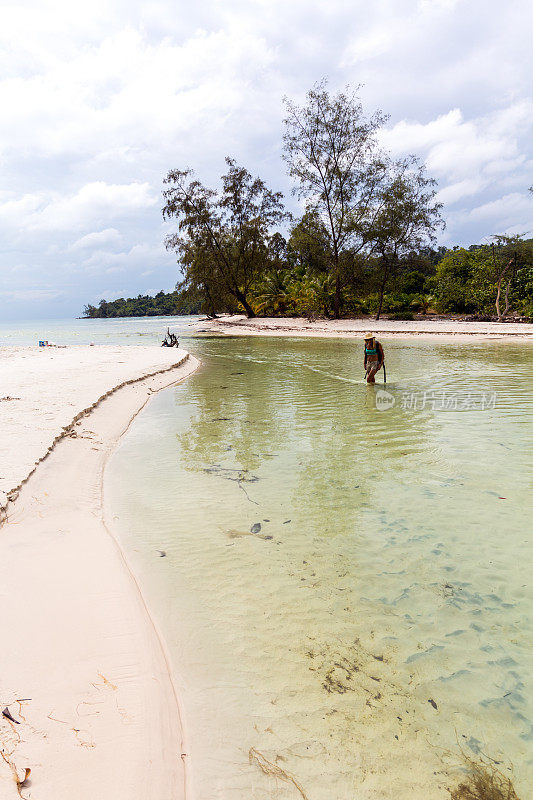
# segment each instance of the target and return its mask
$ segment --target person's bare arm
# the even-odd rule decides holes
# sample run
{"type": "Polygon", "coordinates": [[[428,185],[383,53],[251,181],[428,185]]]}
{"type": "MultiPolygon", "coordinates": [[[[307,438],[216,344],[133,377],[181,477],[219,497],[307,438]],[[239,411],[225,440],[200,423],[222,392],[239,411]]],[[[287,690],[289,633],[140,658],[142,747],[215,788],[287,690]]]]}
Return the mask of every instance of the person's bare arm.
{"type": "Polygon", "coordinates": [[[384,351],[382,345],[378,341],[379,359],[379,364],[380,368],[383,365],[384,361],[384,351]]]}

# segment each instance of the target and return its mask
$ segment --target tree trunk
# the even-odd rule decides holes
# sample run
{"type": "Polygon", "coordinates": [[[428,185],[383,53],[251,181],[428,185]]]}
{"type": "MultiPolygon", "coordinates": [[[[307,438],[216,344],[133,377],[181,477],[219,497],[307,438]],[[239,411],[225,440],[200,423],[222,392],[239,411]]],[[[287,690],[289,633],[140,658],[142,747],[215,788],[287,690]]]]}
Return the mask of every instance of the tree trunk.
{"type": "MultiPolygon", "coordinates": [[[[498,276],[497,287],[497,293],[495,303],[496,311],[498,320],[500,323],[502,319],[502,315],[500,311],[500,305],[501,287],[503,279],[508,269],[513,263],[514,259],[511,259],[498,276]]],[[[492,253],[495,272],[497,275],[497,269],[494,243],[492,243],[492,253]]],[[[506,301],[508,295],[509,285],[508,283],[506,294],[506,301]]],[[[508,309],[508,304],[506,304],[505,314],[508,309]]]]}
{"type": "Polygon", "coordinates": [[[511,281],[511,277],[510,277],[507,283],[505,294],[505,307],[503,312],[501,317],[505,317],[509,309],[509,292],[511,281]]]}
{"type": "Polygon", "coordinates": [[[516,271],[516,264],[517,256],[515,251],[513,260],[514,266],[513,272],[510,276],[507,283],[505,294],[505,307],[501,317],[505,317],[509,309],[509,292],[511,283],[516,271]]]}
{"type": "Polygon", "coordinates": [[[334,310],[334,319],[340,319],[341,299],[341,285],[339,261],[339,255],[336,242],[334,241],[333,257],[335,277],[335,287],[334,310]]]}
{"type": "Polygon", "coordinates": [[[341,294],[341,284],[339,270],[337,265],[336,271],[335,288],[335,292],[334,313],[335,319],[340,319],[341,294]]]}
{"type": "Polygon", "coordinates": [[[217,318],[215,305],[207,284],[203,282],[202,289],[204,297],[205,298],[207,307],[206,314],[209,318],[215,319],[217,318]]]}
{"type": "MultiPolygon", "coordinates": [[[[510,260],[506,267],[502,271],[498,279],[497,288],[497,294],[495,303],[498,321],[501,321],[502,317],[500,310],[500,301],[501,289],[502,281],[507,271],[512,264],[514,260],[510,260]]],[[[504,314],[508,309],[508,295],[510,280],[506,292],[506,308],[504,314]]]]}
{"type": "Polygon", "coordinates": [[[253,318],[257,316],[247,301],[243,293],[239,289],[235,294],[236,298],[241,304],[245,310],[246,314],[248,318],[253,318]]]}

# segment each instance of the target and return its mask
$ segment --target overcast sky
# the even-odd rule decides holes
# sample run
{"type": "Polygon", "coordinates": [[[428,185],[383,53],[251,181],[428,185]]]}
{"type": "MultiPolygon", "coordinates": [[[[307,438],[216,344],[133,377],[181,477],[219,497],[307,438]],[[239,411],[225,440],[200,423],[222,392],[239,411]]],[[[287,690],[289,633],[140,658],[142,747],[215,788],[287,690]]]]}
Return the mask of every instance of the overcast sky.
{"type": "Polygon", "coordinates": [[[526,191],[533,182],[532,7],[526,0],[262,0],[150,0],[94,0],[83,4],[70,0],[4,0],[0,20],[0,168],[0,319],[77,316],[85,303],[171,289],[179,276],[174,256],[163,249],[166,228],[161,221],[162,179],[170,168],[193,166],[202,180],[214,184],[225,169],[224,155],[231,155],[290,199],[290,187],[280,155],[284,94],[300,102],[312,84],[326,75],[332,89],[363,83],[361,98],[368,113],[379,107],[391,116],[382,141],[396,156],[412,152],[422,157],[438,182],[447,225],[441,244],[469,244],[501,232],[533,233],[533,196],[526,191]]]}

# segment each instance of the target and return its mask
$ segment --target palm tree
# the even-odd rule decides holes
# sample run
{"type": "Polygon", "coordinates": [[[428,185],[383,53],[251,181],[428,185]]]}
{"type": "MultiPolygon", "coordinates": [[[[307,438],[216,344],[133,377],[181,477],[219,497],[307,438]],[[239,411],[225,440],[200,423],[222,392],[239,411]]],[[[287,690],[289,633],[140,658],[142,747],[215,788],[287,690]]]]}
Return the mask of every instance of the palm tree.
{"type": "Polygon", "coordinates": [[[333,273],[325,273],[315,277],[311,282],[311,289],[314,296],[317,307],[322,310],[325,316],[330,316],[330,309],[335,305],[336,289],[336,283],[333,273]]]}
{"type": "Polygon", "coordinates": [[[286,274],[280,270],[275,270],[265,277],[260,287],[257,297],[259,301],[257,307],[258,311],[263,312],[270,311],[273,313],[285,314],[291,302],[291,295],[286,274]]]}

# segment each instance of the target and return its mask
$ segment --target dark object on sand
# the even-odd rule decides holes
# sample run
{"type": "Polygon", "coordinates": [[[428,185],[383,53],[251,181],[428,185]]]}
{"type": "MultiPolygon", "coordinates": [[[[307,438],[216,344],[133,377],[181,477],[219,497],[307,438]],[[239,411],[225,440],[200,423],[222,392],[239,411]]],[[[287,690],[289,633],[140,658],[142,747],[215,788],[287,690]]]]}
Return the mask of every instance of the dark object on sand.
{"type": "Polygon", "coordinates": [[[166,557],[166,551],[162,550],[160,550],[156,551],[160,554],[160,557],[166,557]]]}
{"type": "Polygon", "coordinates": [[[162,347],[179,347],[179,343],[178,339],[176,335],[170,332],[169,328],[167,328],[167,332],[163,341],[162,342],[162,347]]]}
{"type": "Polygon", "coordinates": [[[492,764],[488,764],[481,761],[475,761],[465,757],[465,765],[469,773],[455,789],[448,789],[451,800],[519,800],[511,780],[492,764]]]}
{"type": "Polygon", "coordinates": [[[27,782],[31,774],[31,769],[28,767],[26,767],[24,777],[21,781],[17,779],[17,785],[19,789],[31,785],[27,782]]]}
{"type": "Polygon", "coordinates": [[[432,698],[428,699],[428,703],[430,703],[432,707],[436,710],[438,710],[438,708],[437,704],[432,698]]]}
{"type": "Polygon", "coordinates": [[[250,529],[252,534],[257,534],[261,531],[261,527],[262,527],[260,522],[257,522],[252,525],[250,529]]]}
{"type": "Polygon", "coordinates": [[[3,716],[11,721],[16,724],[20,724],[20,722],[15,719],[11,714],[8,707],[5,707],[2,712],[3,716]]]}

